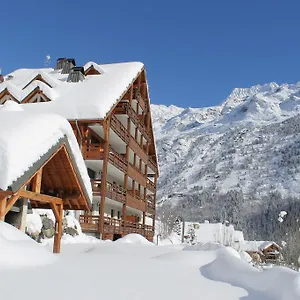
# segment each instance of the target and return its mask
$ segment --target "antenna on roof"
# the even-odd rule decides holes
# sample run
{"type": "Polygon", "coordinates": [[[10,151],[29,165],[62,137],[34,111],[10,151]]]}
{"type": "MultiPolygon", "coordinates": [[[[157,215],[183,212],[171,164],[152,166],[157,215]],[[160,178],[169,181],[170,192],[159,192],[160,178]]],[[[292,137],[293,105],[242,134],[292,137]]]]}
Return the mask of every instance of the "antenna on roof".
{"type": "Polygon", "coordinates": [[[4,82],[4,76],[2,74],[2,68],[0,68],[0,83],[4,82]]]}
{"type": "Polygon", "coordinates": [[[49,66],[51,62],[51,56],[50,55],[46,55],[46,58],[44,64],[45,67],[49,67],[49,66]]]}

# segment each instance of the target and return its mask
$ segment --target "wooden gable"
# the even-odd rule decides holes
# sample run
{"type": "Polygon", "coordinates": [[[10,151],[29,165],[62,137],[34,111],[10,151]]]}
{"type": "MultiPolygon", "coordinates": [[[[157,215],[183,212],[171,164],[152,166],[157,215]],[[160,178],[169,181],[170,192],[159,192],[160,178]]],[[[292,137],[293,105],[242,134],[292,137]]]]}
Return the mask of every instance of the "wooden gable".
{"type": "Polygon", "coordinates": [[[1,92],[0,93],[0,104],[4,104],[7,100],[12,100],[18,103],[20,102],[9,92],[7,88],[6,88],[1,92]]]}
{"type": "Polygon", "coordinates": [[[27,95],[21,102],[23,103],[27,103],[44,102],[48,102],[52,100],[46,96],[42,90],[38,87],[37,87],[27,95]],[[31,101],[34,96],[37,96],[35,95],[40,95],[41,97],[40,101],[37,101],[37,99],[33,101],[31,101]]]}
{"type": "Polygon", "coordinates": [[[37,75],[28,83],[23,87],[23,90],[27,87],[33,82],[36,80],[40,81],[44,83],[51,88],[53,87],[42,77],[43,76],[39,74],[37,75]]]}
{"type": "Polygon", "coordinates": [[[101,75],[101,73],[97,70],[95,68],[92,64],[85,72],[85,76],[92,75],[101,75]]]}

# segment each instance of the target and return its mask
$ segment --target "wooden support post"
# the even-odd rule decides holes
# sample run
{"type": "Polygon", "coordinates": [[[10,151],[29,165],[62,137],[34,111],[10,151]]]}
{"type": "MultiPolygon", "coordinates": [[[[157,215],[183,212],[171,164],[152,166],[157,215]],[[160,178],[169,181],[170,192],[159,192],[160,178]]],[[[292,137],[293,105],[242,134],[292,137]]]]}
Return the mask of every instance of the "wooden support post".
{"type": "Polygon", "coordinates": [[[6,210],[7,199],[6,197],[1,199],[0,200],[0,221],[4,221],[5,220],[6,210]]]}
{"type": "Polygon", "coordinates": [[[57,204],[59,205],[55,205],[55,209],[53,211],[55,215],[56,219],[55,228],[55,234],[53,248],[53,253],[60,253],[61,244],[62,230],[63,211],[63,204],[57,204]]]}
{"type": "Polygon", "coordinates": [[[109,131],[110,127],[109,124],[109,120],[107,120],[107,121],[103,123],[104,139],[104,155],[102,172],[101,185],[101,190],[100,192],[101,196],[101,200],[99,210],[100,217],[99,220],[99,230],[100,236],[102,236],[104,232],[104,217],[105,199],[106,195],[107,175],[108,166],[109,152],[109,131]]]}
{"type": "Polygon", "coordinates": [[[32,191],[36,193],[40,193],[41,189],[42,173],[43,168],[41,168],[36,174],[33,179],[32,184],[32,191]]]}

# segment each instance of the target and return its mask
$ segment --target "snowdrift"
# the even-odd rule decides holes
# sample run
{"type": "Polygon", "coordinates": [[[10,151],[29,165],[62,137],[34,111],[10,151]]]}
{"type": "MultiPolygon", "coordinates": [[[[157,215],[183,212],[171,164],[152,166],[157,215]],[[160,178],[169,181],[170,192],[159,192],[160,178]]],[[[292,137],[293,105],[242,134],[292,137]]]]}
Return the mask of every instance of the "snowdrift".
{"type": "Polygon", "coordinates": [[[41,265],[45,265],[53,263],[56,259],[55,255],[54,255],[44,247],[32,240],[32,239],[16,228],[4,222],[0,221],[0,268],[21,267],[26,267],[30,266],[33,267],[41,265]]]}
{"type": "Polygon", "coordinates": [[[239,258],[236,251],[232,248],[226,247],[227,248],[222,248],[216,251],[216,259],[210,263],[201,267],[200,271],[202,275],[212,280],[226,282],[238,287],[244,288],[246,290],[251,294],[255,291],[264,295],[267,299],[278,300],[300,300],[300,274],[287,268],[280,267],[276,267],[262,271],[256,269],[239,258]]]}
{"type": "Polygon", "coordinates": [[[129,234],[115,241],[115,243],[135,244],[150,245],[154,246],[154,244],[150,242],[145,238],[142,236],[138,234],[129,234]]]}

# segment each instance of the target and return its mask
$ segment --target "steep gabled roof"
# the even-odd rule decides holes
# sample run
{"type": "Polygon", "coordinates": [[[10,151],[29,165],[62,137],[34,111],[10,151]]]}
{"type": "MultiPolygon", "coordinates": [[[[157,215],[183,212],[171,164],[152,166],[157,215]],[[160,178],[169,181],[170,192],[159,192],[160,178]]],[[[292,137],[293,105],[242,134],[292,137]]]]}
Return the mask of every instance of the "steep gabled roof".
{"type": "Polygon", "coordinates": [[[1,128],[0,133],[0,191],[17,191],[40,167],[44,166],[50,157],[64,146],[72,163],[72,168],[74,168],[76,175],[86,199],[90,204],[92,197],[92,191],[86,167],[82,155],[71,127],[67,120],[58,115],[52,114],[35,114],[24,112],[19,104],[12,101],[7,101],[0,109],[1,128]]]}
{"type": "Polygon", "coordinates": [[[143,69],[143,64],[139,62],[117,63],[114,64],[100,65],[90,62],[84,66],[85,71],[92,66],[102,74],[100,75],[86,76],[84,81],[75,83],[67,82],[68,74],[61,74],[61,70],[47,69],[23,69],[17,70],[8,75],[11,79],[0,84],[0,92],[5,85],[9,84],[14,87],[15,94],[19,94],[17,98],[20,102],[35,88],[39,86],[50,100],[53,100],[46,103],[32,104],[31,105],[25,104],[22,106],[25,111],[42,113],[51,112],[57,113],[70,120],[81,119],[104,119],[113,106],[119,100],[129,87],[139,75],[143,69]],[[38,80],[31,81],[40,73],[43,78],[48,84],[38,80]],[[22,89],[29,83],[30,83],[23,91],[22,89]]]}

